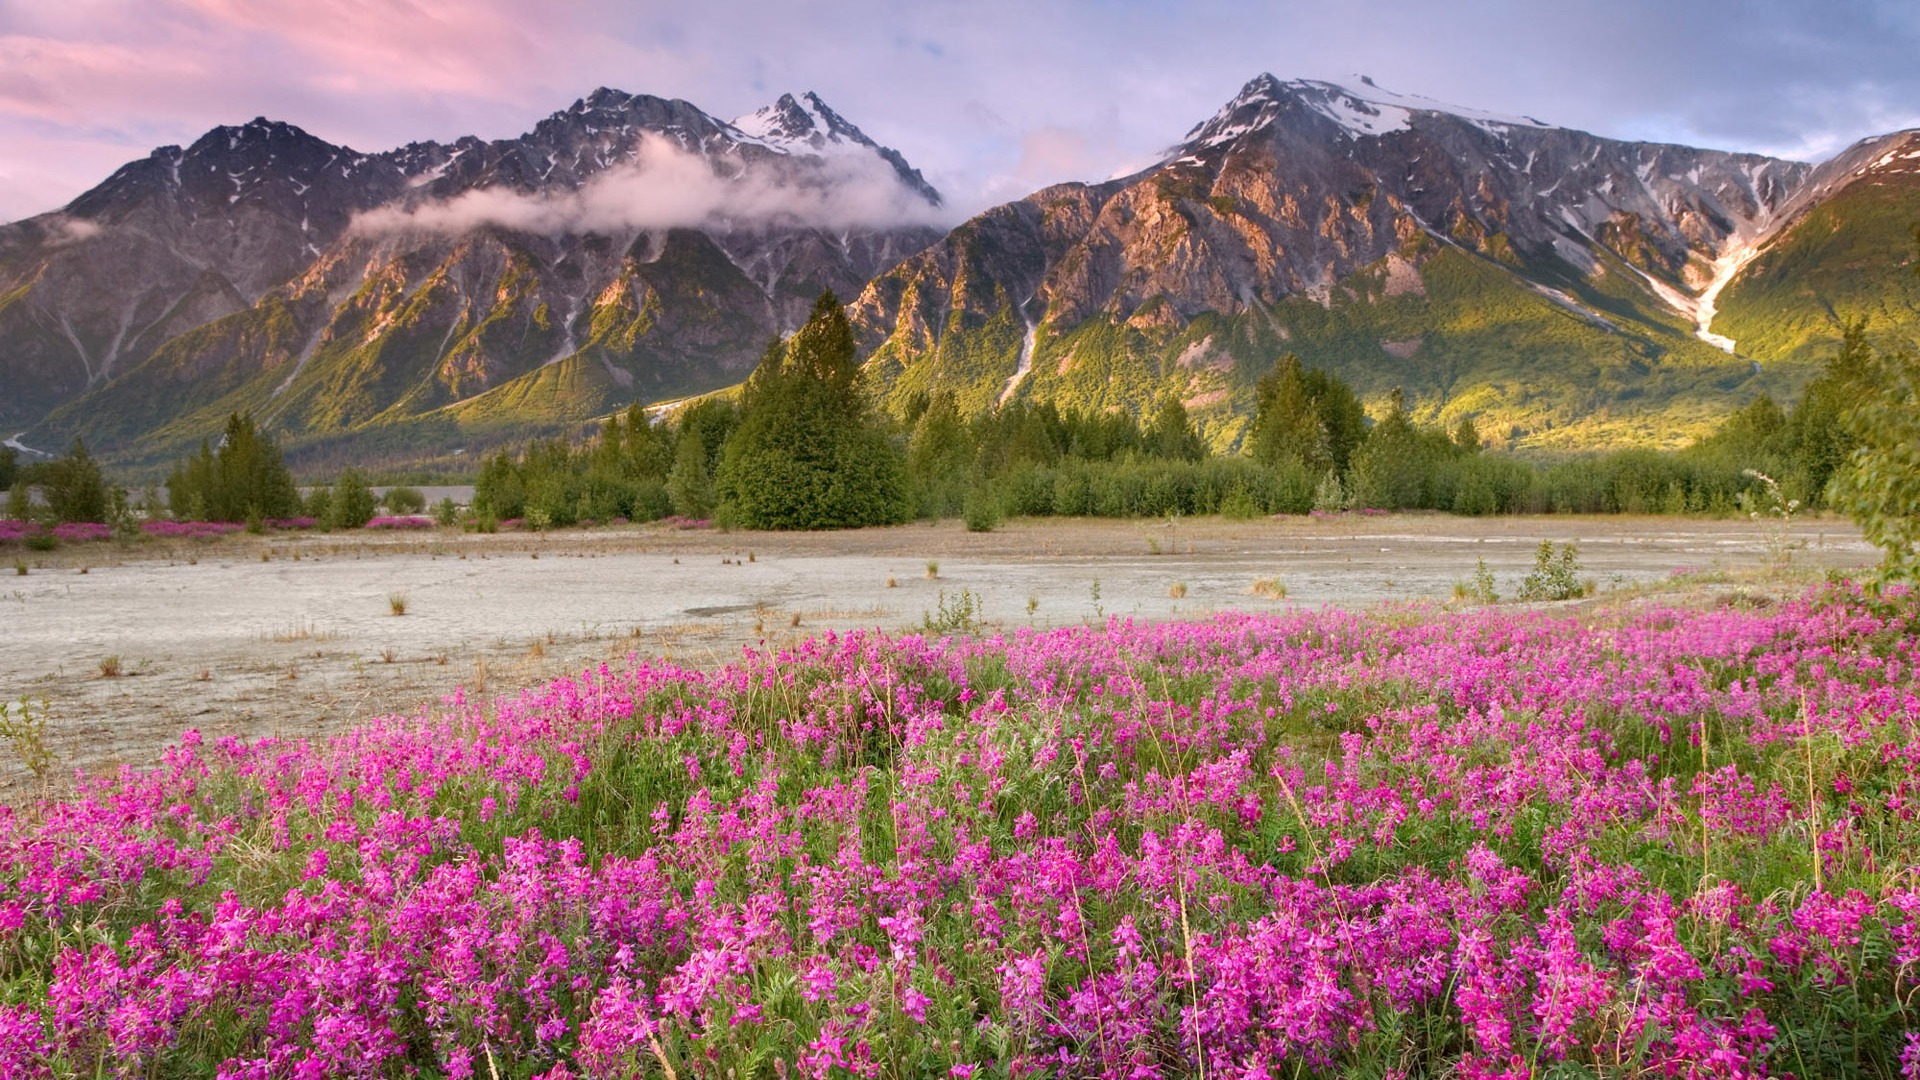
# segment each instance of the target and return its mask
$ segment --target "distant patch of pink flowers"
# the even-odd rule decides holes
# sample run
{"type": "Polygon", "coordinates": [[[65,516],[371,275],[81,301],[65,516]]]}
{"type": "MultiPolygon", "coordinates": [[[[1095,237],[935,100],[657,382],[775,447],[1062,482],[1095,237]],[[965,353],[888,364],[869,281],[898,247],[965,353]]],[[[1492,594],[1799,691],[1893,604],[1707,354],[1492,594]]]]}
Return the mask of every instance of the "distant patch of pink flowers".
{"type": "Polygon", "coordinates": [[[370,519],[364,527],[370,529],[404,530],[429,528],[434,525],[432,518],[420,515],[402,515],[398,516],[380,516],[370,519]]]}
{"type": "Polygon", "coordinates": [[[0,542],[11,540],[28,540],[34,536],[45,536],[51,534],[63,544],[76,544],[85,540],[112,540],[113,528],[102,525],[96,521],[64,521],[52,529],[43,527],[34,521],[0,521],[0,542]]]}
{"type": "Polygon", "coordinates": [[[1027,630],[980,641],[834,634],[708,672],[635,659],[489,703],[452,694],[438,713],[387,717],[328,742],[182,739],[158,767],[83,780],[74,796],[0,817],[0,1075],[532,1076],[1252,1078],[1303,1075],[1909,1076],[1920,1067],[1912,1000],[1920,965],[1920,604],[1897,588],[1878,598],[1834,589],[1756,610],[1632,607],[1592,619],[1540,611],[1224,614],[1207,622],[1027,630]]]}
{"type": "Polygon", "coordinates": [[[152,520],[141,523],[142,532],[150,536],[163,539],[216,537],[241,531],[243,526],[237,523],[223,522],[152,520]]]}
{"type": "Polygon", "coordinates": [[[710,528],[711,524],[710,519],[697,519],[679,515],[672,515],[657,520],[660,525],[676,529],[693,530],[710,528]]]}
{"type": "Polygon", "coordinates": [[[101,523],[87,522],[67,522],[56,525],[52,531],[54,536],[62,542],[100,541],[110,539],[112,532],[110,526],[101,523]]]}
{"type": "Polygon", "coordinates": [[[56,540],[65,542],[103,541],[111,538],[112,531],[109,525],[90,522],[72,522],[56,524],[50,530],[35,522],[23,522],[9,519],[0,521],[0,542],[18,541],[49,534],[56,540]]]}

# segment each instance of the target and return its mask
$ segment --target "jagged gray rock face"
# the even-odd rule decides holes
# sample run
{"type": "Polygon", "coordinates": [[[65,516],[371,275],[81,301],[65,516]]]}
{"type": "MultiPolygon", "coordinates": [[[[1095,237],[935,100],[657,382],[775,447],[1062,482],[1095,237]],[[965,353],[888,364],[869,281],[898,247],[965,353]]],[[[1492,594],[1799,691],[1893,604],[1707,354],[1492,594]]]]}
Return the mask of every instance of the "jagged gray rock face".
{"type": "Polygon", "coordinates": [[[10,390],[0,393],[0,426],[24,423],[49,407],[136,365],[169,338],[251,306],[267,290],[285,283],[343,234],[352,215],[393,197],[404,188],[404,176],[392,162],[326,143],[289,125],[258,119],[244,126],[215,128],[189,147],[168,146],[125,166],[60,212],[0,227],[0,369],[10,390]]]}
{"type": "MultiPolygon", "coordinates": [[[[1810,374],[1832,312],[1816,310],[1835,289],[1803,279],[1837,251],[1791,261],[1764,257],[1856,183],[1904,163],[1905,136],[1871,141],[1821,167],[1763,156],[1621,140],[1393,93],[1362,79],[1348,85],[1260,76],[1147,168],[1102,182],[1061,184],[985,212],[875,279],[850,307],[869,371],[896,408],[908,409],[920,394],[951,393],[962,410],[992,409],[1022,399],[1087,410],[1146,411],[1171,397],[1182,401],[1212,444],[1226,450],[1243,438],[1259,377],[1286,352],[1339,375],[1375,403],[1401,389],[1425,422],[1472,420],[1514,449],[1579,450],[1633,443],[1676,447],[1763,392],[1790,402],[1810,374]],[[1808,293],[1786,328],[1761,308],[1808,293]],[[1764,291],[1740,284],[1763,270],[1771,276],[1764,291]]],[[[1858,216],[1896,216],[1892,204],[1858,216]]]]}
{"type": "Polygon", "coordinates": [[[852,297],[879,271],[938,239],[939,194],[896,152],[878,145],[812,95],[783,98],[734,125],[686,103],[602,88],[512,140],[420,143],[365,155],[268,120],[213,131],[184,150],[169,146],[130,164],[59,212],[0,227],[0,387],[0,427],[28,427],[43,445],[82,435],[110,450],[150,439],[188,441],[221,409],[243,406],[274,417],[292,438],[442,411],[557,367],[516,406],[487,403],[500,420],[562,402],[573,413],[615,406],[617,399],[710,390],[744,374],[768,339],[795,326],[823,287],[852,297]],[[651,152],[698,163],[719,187],[719,212],[687,221],[653,220],[615,185],[651,152]],[[816,222],[818,208],[842,198],[850,179],[887,185],[905,210],[896,220],[816,222]],[[756,212],[727,214],[728,183],[754,194],[756,212]],[[596,209],[576,222],[569,206],[596,209]]]}

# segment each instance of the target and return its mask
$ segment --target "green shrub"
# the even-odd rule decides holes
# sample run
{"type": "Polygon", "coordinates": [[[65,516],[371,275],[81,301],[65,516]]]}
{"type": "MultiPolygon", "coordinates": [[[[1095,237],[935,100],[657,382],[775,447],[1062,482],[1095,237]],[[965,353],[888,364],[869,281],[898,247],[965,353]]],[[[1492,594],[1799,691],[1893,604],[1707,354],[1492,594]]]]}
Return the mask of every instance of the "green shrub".
{"type": "Polygon", "coordinates": [[[331,522],[332,492],[330,487],[323,485],[312,488],[302,503],[302,510],[305,515],[313,518],[319,527],[328,528],[331,522]]]}
{"type": "Polygon", "coordinates": [[[1496,604],[1500,599],[1496,589],[1495,577],[1483,558],[1477,561],[1475,574],[1470,582],[1456,582],[1453,590],[1454,598],[1484,604],[1496,604]]]}
{"type": "Polygon", "coordinates": [[[943,636],[957,634],[977,635],[981,628],[981,606],[979,597],[970,590],[964,589],[951,599],[943,589],[939,594],[935,611],[923,613],[922,626],[923,632],[930,636],[943,636]]]}
{"type": "Polygon", "coordinates": [[[406,515],[418,514],[426,508],[426,499],[418,489],[406,486],[398,486],[389,489],[382,500],[382,504],[391,514],[406,515]]]}
{"type": "Polygon", "coordinates": [[[109,516],[110,495],[101,471],[81,440],[77,438],[68,452],[43,466],[41,490],[50,518],[58,522],[105,522],[109,516]]]}
{"type": "Polygon", "coordinates": [[[1001,512],[998,502],[991,491],[983,486],[975,486],[968,489],[962,508],[962,515],[967,530],[973,532],[991,532],[1001,521],[1001,512]]]}
{"type": "Polygon", "coordinates": [[[1592,592],[1591,584],[1581,582],[1577,576],[1580,568],[1576,544],[1570,541],[1556,549],[1552,541],[1543,540],[1537,552],[1533,569],[1522,582],[1518,598],[1527,601],[1560,601],[1582,597],[1592,592]]]}

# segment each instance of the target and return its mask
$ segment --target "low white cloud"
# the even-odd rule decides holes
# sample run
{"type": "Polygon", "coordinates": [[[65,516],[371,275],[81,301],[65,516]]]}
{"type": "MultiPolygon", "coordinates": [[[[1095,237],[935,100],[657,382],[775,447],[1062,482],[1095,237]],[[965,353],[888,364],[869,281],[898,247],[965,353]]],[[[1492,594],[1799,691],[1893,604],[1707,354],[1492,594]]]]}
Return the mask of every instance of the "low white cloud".
{"type": "Polygon", "coordinates": [[[889,164],[865,151],[786,159],[777,167],[759,164],[732,175],[722,175],[707,158],[685,150],[662,136],[645,136],[634,163],[606,169],[575,190],[529,194],[502,188],[480,188],[450,198],[404,207],[382,207],[356,217],[352,228],[364,234],[416,231],[456,234],[487,226],[545,235],[597,233],[680,227],[797,226],[834,230],[948,224],[943,213],[902,182],[889,164]]]}
{"type": "Polygon", "coordinates": [[[103,227],[93,221],[60,215],[47,222],[47,230],[43,243],[46,248],[66,247],[89,240],[103,232],[103,227]]]}

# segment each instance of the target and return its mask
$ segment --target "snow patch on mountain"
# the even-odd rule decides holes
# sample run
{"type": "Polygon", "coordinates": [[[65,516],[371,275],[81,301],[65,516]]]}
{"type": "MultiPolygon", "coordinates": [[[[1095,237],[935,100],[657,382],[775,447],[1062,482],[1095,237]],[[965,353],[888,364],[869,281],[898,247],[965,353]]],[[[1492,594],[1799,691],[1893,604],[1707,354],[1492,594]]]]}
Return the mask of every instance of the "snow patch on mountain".
{"type": "Polygon", "coordinates": [[[1711,275],[1707,284],[1700,293],[1695,306],[1695,337],[1731,354],[1735,353],[1735,340],[1711,331],[1711,324],[1717,312],[1717,298],[1727,285],[1760,254],[1761,244],[1752,242],[1734,242],[1719,254],[1711,265],[1711,275]]]}
{"type": "Polygon", "coordinates": [[[1266,73],[1251,81],[1212,118],[1189,131],[1187,143],[1172,153],[1220,145],[1270,125],[1294,101],[1337,124],[1351,138],[1377,137],[1412,128],[1416,115],[1437,114],[1461,119],[1496,134],[1503,129],[1524,128],[1548,129],[1553,126],[1532,117],[1498,113],[1456,105],[1423,96],[1398,93],[1379,87],[1369,76],[1356,76],[1349,82],[1309,79],[1280,80],[1266,73]]]}
{"type": "Polygon", "coordinates": [[[996,407],[1003,407],[1010,401],[1020,385],[1030,372],[1037,342],[1038,327],[1026,310],[1033,297],[1030,297],[1017,308],[1026,326],[1015,370],[1008,378],[997,401],[996,407]]]}

